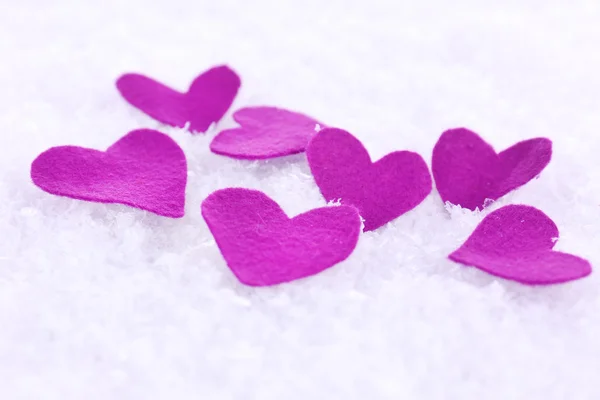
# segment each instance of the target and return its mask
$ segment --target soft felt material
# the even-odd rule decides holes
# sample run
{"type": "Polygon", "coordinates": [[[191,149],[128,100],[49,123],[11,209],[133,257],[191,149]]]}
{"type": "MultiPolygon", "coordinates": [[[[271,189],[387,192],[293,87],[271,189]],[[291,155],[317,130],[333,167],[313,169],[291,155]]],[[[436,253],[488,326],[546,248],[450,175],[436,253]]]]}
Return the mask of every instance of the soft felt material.
{"type": "Polygon", "coordinates": [[[219,247],[229,267],[242,283],[253,286],[267,286],[295,280],[316,274],[346,259],[353,251],[357,243],[361,225],[360,217],[356,208],[345,206],[329,207],[314,209],[289,219],[279,205],[260,191],[238,188],[229,188],[215,191],[202,202],[202,214],[219,247]]]}
{"type": "Polygon", "coordinates": [[[241,84],[240,78],[233,70],[226,66],[217,66],[203,73],[194,80],[186,93],[176,91],[148,77],[138,74],[129,73],[122,76],[117,80],[116,85],[122,96],[132,105],[159,122],[178,127],[183,127],[189,122],[189,130],[195,132],[205,132],[211,124],[219,121],[227,111],[232,103],[241,84]]]}
{"type": "Polygon", "coordinates": [[[40,154],[31,164],[31,177],[34,183],[48,193],[83,200],[106,203],[119,203],[135,207],[168,217],[178,218],[184,216],[185,191],[187,176],[186,158],[182,150],[173,139],[160,132],[147,129],[140,129],[128,133],[104,152],[75,146],[64,146],[54,147],[40,154]]]}
{"type": "Polygon", "coordinates": [[[431,192],[432,182],[427,165],[419,154],[407,151],[397,151],[389,154],[372,164],[369,154],[360,141],[347,132],[336,128],[327,128],[320,131],[310,143],[307,149],[307,156],[311,171],[320,190],[327,201],[341,200],[342,204],[356,205],[364,219],[364,231],[374,230],[417,206],[431,192]]]}
{"type": "Polygon", "coordinates": [[[600,400],[598,369],[600,349],[600,159],[600,3],[595,0],[524,1],[275,0],[200,0],[4,1],[0,18],[0,276],[0,400],[600,400]],[[419,206],[380,229],[363,234],[349,259],[315,276],[272,287],[247,287],[233,277],[199,211],[202,200],[217,189],[246,186],[267,193],[291,216],[326,204],[301,154],[259,162],[241,162],[211,153],[209,143],[221,129],[238,126],[230,116],[241,107],[268,104],[304,112],[330,126],[342,127],[362,140],[374,161],[397,149],[420,153],[431,168],[431,149],[445,129],[460,126],[472,127],[499,151],[523,140],[544,135],[553,141],[553,159],[541,176],[495,203],[534,205],[553,218],[561,232],[555,249],[586,257],[595,268],[591,276],[567,284],[538,287],[510,282],[446,259],[469,236],[484,216],[444,203],[432,192],[419,206]],[[188,164],[185,218],[174,220],[124,206],[110,206],[47,195],[30,182],[30,161],[53,145],[72,144],[104,150],[128,131],[145,126],[168,133],[184,150],[188,164]],[[141,72],[183,91],[196,74],[222,62],[232,66],[242,77],[243,85],[226,116],[203,136],[159,124],[125,102],[112,83],[123,72],[141,72]]]}
{"type": "Polygon", "coordinates": [[[525,184],[540,174],[550,161],[552,153],[552,142],[545,138],[536,138],[522,141],[497,154],[491,146],[475,133],[465,128],[446,130],[441,136],[433,149],[432,164],[432,171],[438,191],[443,201],[458,205],[473,210],[484,207],[486,199],[495,200],[503,196],[509,192],[525,184]]]}
{"type": "Polygon", "coordinates": [[[591,266],[588,261],[576,256],[552,250],[559,235],[558,229],[552,220],[542,212],[534,207],[522,205],[509,205],[492,212],[481,222],[463,245],[448,257],[454,261],[479,268],[493,275],[531,285],[560,283],[585,277],[591,273],[591,266]]]}
{"type": "Polygon", "coordinates": [[[289,155],[303,152],[310,140],[323,125],[314,119],[305,115],[279,108],[278,107],[250,107],[241,109],[235,112],[233,117],[242,126],[238,128],[228,129],[221,132],[211,142],[210,148],[215,153],[239,159],[265,159],[289,155]]]}

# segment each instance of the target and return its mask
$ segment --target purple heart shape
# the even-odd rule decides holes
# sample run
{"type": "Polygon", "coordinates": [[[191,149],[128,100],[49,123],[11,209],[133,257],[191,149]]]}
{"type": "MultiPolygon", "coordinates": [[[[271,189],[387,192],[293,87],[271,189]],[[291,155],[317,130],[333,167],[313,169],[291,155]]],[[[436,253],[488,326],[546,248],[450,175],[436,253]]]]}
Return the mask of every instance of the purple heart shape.
{"type": "Polygon", "coordinates": [[[389,154],[373,164],[368,153],[360,141],[347,132],[337,128],[327,128],[320,131],[308,145],[307,154],[309,165],[315,180],[321,192],[327,201],[341,200],[342,204],[355,205],[364,219],[365,231],[374,230],[419,205],[431,191],[432,183],[427,165],[419,154],[407,151],[397,151],[389,154]]]}
{"type": "Polygon", "coordinates": [[[295,154],[303,152],[311,138],[317,133],[317,126],[324,127],[321,123],[312,118],[302,114],[274,107],[263,107],[243,108],[235,112],[233,116],[240,127],[222,131],[214,138],[210,146],[214,153],[240,159],[265,159],[295,154]]]}
{"type": "Polygon", "coordinates": [[[552,153],[552,142],[545,138],[536,138],[520,142],[497,154],[491,146],[475,133],[465,128],[450,129],[443,133],[433,149],[432,164],[432,173],[442,200],[472,210],[483,207],[487,199],[496,200],[511,191],[525,184],[540,174],[550,161],[552,153]]]}
{"type": "Polygon", "coordinates": [[[492,212],[481,222],[463,245],[448,257],[452,260],[467,265],[476,267],[498,277],[532,285],[542,285],[566,282],[584,277],[591,273],[591,266],[588,261],[576,256],[552,250],[559,235],[558,229],[552,220],[542,212],[534,207],[522,205],[509,205],[492,212]]]}
{"type": "Polygon", "coordinates": [[[309,211],[290,219],[277,203],[260,191],[238,188],[229,188],[214,192],[204,200],[201,207],[203,216],[228,266],[242,283],[252,286],[267,286],[291,281],[316,274],[346,259],[352,252],[357,244],[361,223],[357,210],[352,207],[345,206],[320,208],[309,211]]]}
{"type": "Polygon", "coordinates": [[[53,147],[40,154],[31,164],[31,178],[36,185],[48,193],[83,200],[105,203],[119,203],[149,211],[162,216],[177,218],[184,216],[185,192],[187,177],[186,158],[181,148],[168,136],[160,132],[147,129],[141,129],[130,132],[108,148],[106,152],[74,146],[53,147]]]}
{"type": "Polygon", "coordinates": [[[226,66],[217,66],[203,73],[194,80],[186,93],[176,91],[148,77],[138,74],[125,74],[117,80],[116,85],[122,96],[132,105],[159,122],[176,127],[183,127],[189,122],[189,130],[196,132],[205,132],[211,124],[219,121],[231,106],[241,84],[240,78],[233,70],[226,66]]]}

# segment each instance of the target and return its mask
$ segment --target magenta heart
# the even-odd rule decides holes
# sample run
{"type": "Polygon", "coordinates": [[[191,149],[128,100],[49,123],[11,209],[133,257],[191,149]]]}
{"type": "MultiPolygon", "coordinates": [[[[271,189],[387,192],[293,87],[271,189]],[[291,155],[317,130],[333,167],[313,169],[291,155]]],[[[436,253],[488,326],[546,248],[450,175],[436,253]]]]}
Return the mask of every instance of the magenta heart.
{"type": "Polygon", "coordinates": [[[187,177],[187,167],[185,155],[176,142],[161,132],[141,128],[128,133],[104,152],[75,146],[65,146],[55,147],[45,151],[34,160],[31,167],[31,178],[36,185],[48,193],[83,200],[105,203],[119,203],[149,211],[162,216],[177,218],[184,216],[185,192],[187,177]]]}
{"type": "Polygon", "coordinates": [[[152,79],[139,74],[125,74],[117,80],[116,85],[122,96],[132,105],[151,117],[162,123],[178,127],[183,127],[189,122],[189,130],[197,132],[205,132],[211,124],[219,121],[231,106],[241,84],[239,76],[227,66],[219,66],[211,69],[198,76],[191,84],[187,93],[178,92],[152,79]]]}
{"type": "Polygon", "coordinates": [[[471,130],[461,128],[444,131],[434,148],[432,159],[432,171],[441,200],[472,210],[484,207],[486,199],[496,200],[511,191],[525,184],[540,174],[550,161],[552,153],[552,142],[545,138],[536,138],[520,142],[497,154],[492,147],[471,130]]]}
{"type": "Polygon", "coordinates": [[[491,274],[504,278],[527,284],[538,285],[561,283],[585,277],[591,273],[591,266],[588,261],[576,256],[552,250],[559,235],[558,229],[552,220],[537,208],[521,205],[509,205],[490,213],[479,225],[463,245],[449,256],[451,260],[470,266],[474,266],[491,274]]]}
{"type": "Polygon", "coordinates": [[[295,280],[313,275],[331,267],[347,258],[355,248],[360,232],[361,221],[356,209],[348,206],[328,207],[311,210],[289,219],[279,205],[263,193],[258,191],[239,188],[229,188],[214,192],[202,202],[202,214],[228,266],[242,283],[252,286],[267,286],[295,280]]]}
{"type": "Polygon", "coordinates": [[[233,117],[242,127],[221,131],[213,140],[210,147],[214,153],[240,159],[265,159],[289,155],[303,152],[311,138],[317,133],[317,127],[323,128],[323,124],[308,116],[283,109],[272,107],[248,107],[236,111],[233,117]]]}
{"type": "Polygon", "coordinates": [[[320,190],[327,201],[341,200],[342,204],[357,206],[364,221],[365,231],[374,230],[419,205],[431,191],[432,183],[427,165],[419,154],[407,151],[397,151],[389,154],[373,164],[368,153],[360,141],[347,132],[337,128],[325,128],[316,135],[307,148],[307,156],[311,171],[320,190]]]}

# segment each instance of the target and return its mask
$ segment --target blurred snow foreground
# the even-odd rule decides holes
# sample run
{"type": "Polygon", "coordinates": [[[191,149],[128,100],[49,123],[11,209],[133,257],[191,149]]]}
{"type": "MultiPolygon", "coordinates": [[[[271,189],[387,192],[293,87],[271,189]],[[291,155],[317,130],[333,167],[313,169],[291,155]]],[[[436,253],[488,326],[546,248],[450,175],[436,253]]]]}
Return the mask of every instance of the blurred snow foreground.
{"type": "Polygon", "coordinates": [[[556,222],[562,234],[556,248],[581,256],[600,266],[597,244],[600,222],[599,113],[600,71],[600,4],[596,1],[421,1],[175,1],[27,1],[8,3],[0,17],[0,91],[0,174],[0,390],[2,399],[545,399],[600,399],[597,371],[600,366],[600,292],[597,274],[570,284],[547,287],[524,287],[454,263],[447,259],[485,215],[503,205],[521,202],[541,209],[556,222]],[[217,130],[234,126],[230,113],[238,107],[262,104],[290,108],[351,132],[363,141],[375,159],[397,148],[417,151],[430,163],[432,147],[443,130],[461,125],[476,131],[499,150],[528,137],[550,137],[554,142],[554,158],[542,176],[478,213],[443,205],[435,189],[420,206],[379,230],[362,235],[356,250],[346,262],[311,278],[271,288],[242,287],[228,270],[199,212],[200,203],[212,190],[232,186],[261,189],[292,215],[326,204],[311,177],[303,155],[262,162],[240,162],[209,153],[208,145],[217,130]],[[46,195],[29,181],[29,163],[50,146],[70,144],[105,149],[128,131],[145,127],[169,133],[183,148],[190,164],[185,218],[174,221],[124,206],[89,203],[46,195]],[[124,72],[141,72],[181,90],[201,71],[227,62],[243,77],[242,89],[227,117],[205,135],[190,136],[187,132],[159,125],[121,100],[113,81],[124,72]]]}

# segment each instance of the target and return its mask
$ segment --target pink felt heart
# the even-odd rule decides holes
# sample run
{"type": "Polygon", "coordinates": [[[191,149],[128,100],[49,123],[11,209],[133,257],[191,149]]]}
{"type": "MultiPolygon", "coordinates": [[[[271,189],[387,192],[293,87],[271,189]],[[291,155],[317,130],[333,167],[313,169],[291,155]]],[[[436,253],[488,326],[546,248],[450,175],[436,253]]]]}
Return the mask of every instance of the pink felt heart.
{"type": "Polygon", "coordinates": [[[467,265],[474,266],[491,274],[504,278],[531,285],[541,285],[565,282],[585,277],[591,273],[591,266],[589,262],[576,256],[552,250],[559,235],[558,229],[552,220],[537,208],[521,205],[509,205],[490,213],[479,225],[463,245],[448,257],[452,260],[467,265]]]}
{"type": "Polygon", "coordinates": [[[186,93],[178,92],[152,79],[139,74],[125,74],[117,80],[116,85],[122,96],[132,105],[158,121],[172,126],[183,127],[189,122],[189,130],[197,132],[205,132],[211,124],[219,121],[231,106],[241,84],[240,78],[233,70],[226,66],[219,66],[206,71],[194,80],[186,93]]]}
{"type": "Polygon", "coordinates": [[[357,206],[364,221],[365,231],[374,230],[419,205],[431,191],[432,183],[428,168],[421,156],[410,151],[397,151],[389,154],[373,164],[368,153],[360,141],[347,132],[337,128],[327,128],[320,131],[312,140],[307,148],[307,156],[311,171],[320,190],[327,201],[334,201],[340,199],[342,204],[357,206]]]}
{"type": "Polygon", "coordinates": [[[496,200],[511,191],[525,184],[540,174],[550,161],[552,153],[552,142],[545,138],[536,138],[520,142],[496,155],[494,149],[476,134],[468,129],[460,128],[449,130],[443,133],[434,148],[432,159],[432,171],[436,184],[437,189],[443,201],[458,205],[473,210],[484,207],[486,199],[496,200]]]}
{"type": "Polygon", "coordinates": [[[272,107],[247,107],[234,112],[233,118],[242,126],[238,128],[223,130],[213,140],[210,147],[214,153],[240,159],[265,159],[289,155],[303,152],[311,138],[316,134],[318,127],[322,128],[323,124],[305,115],[283,109],[272,107]]]}
{"type": "Polygon", "coordinates": [[[350,255],[357,244],[361,223],[357,210],[353,207],[344,206],[320,208],[309,211],[289,219],[279,205],[263,193],[258,191],[239,188],[229,188],[214,192],[202,202],[202,214],[215,240],[229,267],[242,283],[252,286],[267,286],[295,280],[316,274],[344,260],[350,255]]]}
{"type": "Polygon", "coordinates": [[[185,155],[176,142],[161,132],[141,128],[130,132],[108,148],[106,152],[74,146],[63,146],[51,148],[38,156],[31,165],[31,178],[36,185],[48,193],[83,200],[105,203],[120,203],[152,212],[163,216],[177,218],[184,216],[185,191],[187,176],[187,167],[185,155]]]}

